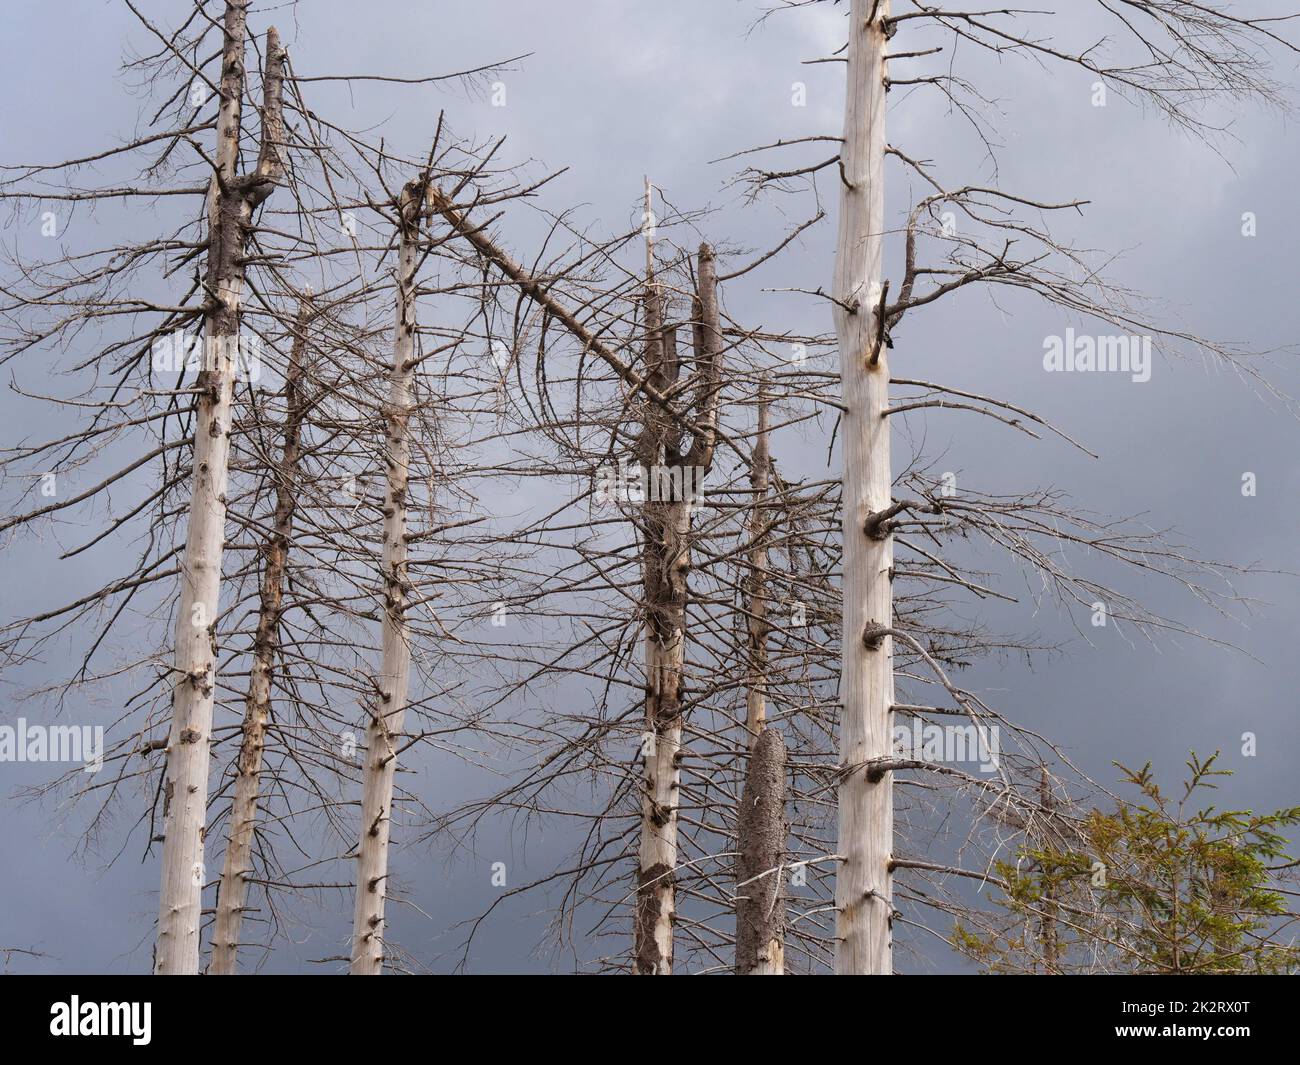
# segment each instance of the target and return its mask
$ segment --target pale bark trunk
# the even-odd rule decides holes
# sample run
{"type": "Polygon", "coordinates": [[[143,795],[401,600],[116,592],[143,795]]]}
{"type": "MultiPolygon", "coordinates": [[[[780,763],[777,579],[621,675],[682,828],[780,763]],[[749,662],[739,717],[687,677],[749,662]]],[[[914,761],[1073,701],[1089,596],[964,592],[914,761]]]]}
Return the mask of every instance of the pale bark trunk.
{"type": "Polygon", "coordinates": [[[409,587],[406,571],[407,488],[410,452],[408,426],[410,414],[416,320],[415,278],[417,263],[419,225],[425,192],[423,180],[406,185],[399,204],[401,230],[397,266],[394,353],[386,415],[387,477],[381,569],[384,591],[379,697],[367,729],[351,963],[352,975],[381,975],[385,959],[385,911],[396,756],[400,745],[409,688],[410,651],[406,612],[409,587]]]}
{"type": "Polygon", "coordinates": [[[836,885],[837,932],[835,970],[838,974],[889,974],[892,970],[892,889],[890,867],[893,831],[892,774],[869,775],[865,763],[889,757],[893,675],[891,638],[873,636],[875,628],[892,626],[892,540],[886,529],[880,539],[866,535],[867,517],[890,506],[892,481],[887,410],[889,377],[885,349],[878,342],[877,304],[880,299],[884,203],[886,28],[890,0],[852,0],[849,24],[847,79],[837,255],[833,290],[845,412],[841,430],[843,457],[843,601],[840,750],[838,871],[836,885]]]}
{"type": "Polygon", "coordinates": [[[237,956],[248,891],[247,877],[252,873],[251,855],[257,817],[266,729],[270,716],[272,680],[275,656],[278,650],[284,579],[297,503],[300,439],[303,414],[301,391],[302,361],[309,315],[304,303],[290,351],[284,390],[286,409],[281,459],[276,471],[276,503],[272,531],[265,545],[265,567],[260,593],[259,617],[253,643],[253,664],[242,729],[243,733],[216,910],[210,971],[213,975],[231,975],[237,973],[237,956]]]}
{"type": "Polygon", "coordinates": [[[214,176],[208,198],[207,286],[211,303],[205,317],[204,355],[196,413],[192,493],[175,637],[175,688],[164,785],[163,844],[155,968],[157,974],[196,974],[199,970],[201,899],[205,878],[204,854],[216,654],[215,635],[223,554],[234,373],[245,272],[243,257],[253,209],[265,199],[282,175],[280,102],[283,56],[275,29],[268,31],[262,152],[255,175],[236,177],[245,73],[246,0],[230,0],[225,11],[221,87],[214,176]]]}

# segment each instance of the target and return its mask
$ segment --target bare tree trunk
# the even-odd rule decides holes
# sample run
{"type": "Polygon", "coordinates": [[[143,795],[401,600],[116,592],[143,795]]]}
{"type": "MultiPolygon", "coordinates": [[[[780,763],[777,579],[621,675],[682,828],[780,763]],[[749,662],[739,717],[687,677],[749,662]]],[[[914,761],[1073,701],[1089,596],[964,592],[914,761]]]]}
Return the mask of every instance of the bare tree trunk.
{"type": "Polygon", "coordinates": [[[245,269],[243,257],[253,213],[283,176],[281,94],[284,57],[275,28],[268,30],[261,153],[255,174],[237,178],[242,96],[245,82],[244,51],[247,0],[228,0],[225,13],[220,105],[215,166],[208,199],[207,291],[210,302],[205,318],[205,346],[196,414],[192,497],[188,515],[187,541],[175,638],[175,686],[164,790],[164,833],[155,972],[159,974],[196,974],[199,969],[201,897],[205,880],[204,851],[216,656],[215,635],[223,554],[233,390],[245,269]]]}
{"type": "Polygon", "coordinates": [[[281,460],[275,473],[276,501],[272,532],[265,545],[265,568],[260,593],[259,618],[254,638],[252,671],[242,729],[243,733],[217,905],[210,972],[214,975],[231,975],[237,973],[237,954],[248,889],[247,878],[252,871],[251,852],[257,818],[266,728],[270,716],[273,663],[279,647],[279,629],[284,580],[297,501],[300,443],[303,410],[300,386],[309,312],[304,300],[291,348],[284,388],[286,409],[281,460]]]}
{"type": "Polygon", "coordinates": [[[837,974],[888,974],[892,972],[892,890],[890,866],[893,832],[892,773],[870,774],[866,763],[890,757],[890,725],[893,696],[892,639],[877,632],[892,625],[892,538],[886,525],[873,536],[865,531],[869,516],[890,506],[892,483],[887,409],[889,376],[883,338],[882,308],[883,174],[885,154],[886,21],[890,11],[889,0],[852,0],[849,24],[847,77],[838,240],[833,292],[845,411],[842,426],[843,616],[842,635],[839,816],[836,898],[837,926],[835,969],[837,974]]]}
{"type": "Polygon", "coordinates": [[[634,952],[635,972],[639,975],[671,975],[680,775],[681,695],[690,523],[689,504],[675,502],[646,504],[647,543],[644,566],[647,596],[646,671],[647,676],[645,770],[640,838],[634,952]]]}
{"type": "MultiPolygon", "coordinates": [[[[671,975],[672,969],[678,835],[682,718],[682,678],[690,554],[691,499],[646,500],[644,574],[646,625],[646,742],[632,968],[637,975],[671,975]]],[[[682,470],[681,485],[698,484],[697,477],[711,466],[717,414],[722,348],[714,254],[708,244],[702,244],[698,255],[697,294],[693,307],[695,362],[702,379],[696,397],[696,429],[687,455],[680,454],[681,437],[658,408],[648,403],[646,421],[639,443],[640,462],[650,466],[653,484],[656,469],[674,465],[682,470]]],[[[672,328],[663,328],[664,305],[652,277],[647,282],[648,367],[651,385],[661,393],[672,386],[679,372],[672,328]]]]}
{"type": "Polygon", "coordinates": [[[748,664],[746,715],[751,748],[737,822],[736,975],[784,975],[784,915],[782,874],[788,830],[784,816],[786,749],[780,732],[766,728],[767,644],[767,553],[764,541],[769,518],[764,507],[770,480],[767,393],[763,383],[758,395],[758,427],[751,467],[753,497],[750,530],[751,542],[746,596],[748,664]]]}
{"type": "Polygon", "coordinates": [[[351,963],[352,975],[382,975],[384,963],[384,920],[396,758],[408,699],[410,650],[405,613],[409,586],[406,571],[407,488],[409,461],[408,423],[410,414],[416,320],[415,280],[420,220],[424,204],[426,178],[407,183],[399,201],[400,237],[397,268],[394,352],[387,409],[387,482],[381,569],[385,595],[379,683],[380,695],[367,730],[351,963]]]}
{"type": "Polygon", "coordinates": [[[767,727],[760,733],[752,749],[738,817],[738,845],[735,968],[737,975],[783,975],[785,919],[783,872],[788,829],[784,814],[786,747],[780,730],[767,727]]]}
{"type": "Polygon", "coordinates": [[[746,722],[752,749],[764,727],[766,714],[767,661],[767,571],[768,561],[765,543],[765,530],[769,517],[763,506],[769,489],[768,401],[765,382],[760,388],[758,400],[758,428],[751,469],[751,486],[753,490],[753,507],[750,523],[749,593],[746,599],[749,663],[746,702],[747,709],[746,722]]]}
{"type": "MultiPolygon", "coordinates": [[[[635,975],[667,975],[671,973],[677,848],[677,795],[680,784],[680,690],[684,648],[684,622],[690,517],[688,504],[680,500],[656,501],[645,500],[643,575],[645,605],[646,731],[643,744],[644,772],[633,953],[635,975]]],[[[646,243],[646,365],[649,382],[660,391],[667,391],[677,381],[680,371],[674,331],[664,329],[665,301],[654,276],[652,190],[647,177],[645,192],[646,243]]],[[[662,412],[647,404],[637,447],[637,460],[655,482],[658,471],[678,454],[682,438],[666,423],[662,412]]]]}

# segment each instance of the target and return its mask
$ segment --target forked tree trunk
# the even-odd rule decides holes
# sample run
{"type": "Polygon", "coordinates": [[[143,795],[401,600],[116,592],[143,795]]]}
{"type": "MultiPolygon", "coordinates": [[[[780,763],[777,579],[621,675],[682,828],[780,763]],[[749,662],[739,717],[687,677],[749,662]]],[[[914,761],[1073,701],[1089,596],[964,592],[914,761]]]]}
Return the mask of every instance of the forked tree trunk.
{"type": "MultiPolygon", "coordinates": [[[[681,764],[682,690],[690,553],[691,499],[675,498],[665,501],[645,501],[645,546],[643,572],[646,615],[646,734],[632,971],[638,975],[671,975],[672,969],[681,764]]],[[[681,467],[681,484],[693,483],[698,488],[712,462],[721,371],[722,345],[714,254],[708,244],[701,244],[697,264],[697,295],[693,306],[695,364],[701,376],[696,402],[696,428],[688,453],[680,453],[681,437],[656,405],[649,404],[639,444],[639,461],[651,467],[652,482],[658,480],[655,467],[681,467]]],[[[664,304],[652,277],[648,278],[646,305],[649,380],[660,393],[672,387],[678,375],[674,330],[663,327],[664,304]]]]}
{"type": "Polygon", "coordinates": [[[406,570],[407,491],[410,449],[408,433],[411,399],[416,321],[415,281],[419,227],[425,200],[425,179],[407,183],[399,201],[400,234],[396,280],[395,335],[388,404],[385,411],[387,479],[381,566],[384,595],[379,693],[367,728],[351,962],[352,975],[381,975],[384,967],[385,911],[396,757],[402,734],[409,687],[410,651],[406,614],[409,586],[406,570]]]}
{"type": "MultiPolygon", "coordinates": [[[[682,501],[645,501],[643,581],[645,596],[646,729],[643,741],[644,773],[632,968],[637,975],[663,975],[671,972],[673,943],[674,877],[677,852],[677,793],[680,782],[680,693],[690,518],[688,504],[682,501]]],[[[679,377],[675,330],[663,328],[667,306],[654,276],[651,186],[647,178],[645,197],[646,241],[646,289],[645,293],[646,375],[654,387],[665,393],[679,377]]],[[[662,412],[647,402],[637,446],[637,461],[652,477],[680,451],[682,434],[668,424],[662,412]]]]}
{"type": "Polygon", "coordinates": [[[838,236],[833,292],[845,411],[842,425],[843,615],[842,634],[839,815],[836,896],[837,928],[835,966],[836,974],[889,974],[892,970],[891,918],[893,905],[890,863],[893,833],[892,774],[869,774],[866,764],[890,756],[890,725],[893,696],[892,640],[875,632],[892,625],[892,540],[886,526],[876,539],[865,532],[868,516],[890,506],[892,483],[887,409],[889,373],[877,308],[882,299],[883,180],[885,140],[886,21],[890,12],[890,0],[851,0],[838,236]]]}
{"type": "Polygon", "coordinates": [[[207,289],[210,307],[205,316],[204,351],[195,421],[192,494],[176,627],[173,713],[167,748],[158,928],[154,967],[157,974],[197,974],[199,967],[202,888],[206,879],[204,857],[216,651],[215,639],[224,540],[233,390],[245,274],[244,255],[253,212],[283,176],[281,94],[284,57],[275,28],[268,30],[264,84],[263,140],[255,173],[237,177],[244,71],[247,0],[229,0],[226,7],[214,176],[208,198],[207,289]]]}
{"type": "Polygon", "coordinates": [[[253,660],[225,852],[217,902],[210,974],[231,976],[237,972],[237,955],[248,892],[247,878],[252,872],[251,854],[257,818],[266,730],[270,715],[274,659],[278,651],[284,580],[297,502],[300,444],[303,409],[301,391],[302,364],[309,314],[304,300],[290,352],[284,387],[286,409],[281,460],[273,473],[276,480],[276,502],[272,530],[265,546],[265,568],[261,585],[258,622],[253,643],[253,660]]]}
{"type": "MultiPolygon", "coordinates": [[[[647,585],[646,682],[646,754],[633,952],[633,972],[644,975],[671,974],[678,806],[681,674],[690,516],[689,507],[646,507],[648,549],[643,568],[647,585]],[[648,585],[653,581],[658,589],[652,594],[648,585]]],[[[691,432],[691,449],[677,464],[708,471],[715,444],[723,349],[717,298],[713,250],[706,244],[700,244],[695,334],[697,363],[703,375],[693,422],[678,414],[653,368],[643,377],[586,327],[552,293],[550,286],[536,279],[448,201],[441,191],[430,185],[428,195],[431,208],[608,366],[631,388],[648,400],[648,424],[662,416],[672,429],[691,432]]],[[[662,343],[662,355],[650,355],[676,367],[675,342],[672,329],[648,329],[648,344],[662,343]]],[[[660,304],[652,278],[647,278],[647,303],[657,314],[660,304]]],[[[650,437],[668,439],[669,431],[656,428],[650,437]]]]}
{"type": "Polygon", "coordinates": [[[786,751],[781,732],[766,727],[766,693],[768,680],[767,555],[765,544],[769,516],[764,506],[769,484],[768,404],[765,389],[760,387],[758,406],[758,431],[751,465],[752,506],[749,569],[745,600],[748,633],[747,724],[751,747],[737,822],[737,879],[735,967],[736,975],[783,975],[785,918],[783,868],[788,830],[784,815],[786,751]]]}

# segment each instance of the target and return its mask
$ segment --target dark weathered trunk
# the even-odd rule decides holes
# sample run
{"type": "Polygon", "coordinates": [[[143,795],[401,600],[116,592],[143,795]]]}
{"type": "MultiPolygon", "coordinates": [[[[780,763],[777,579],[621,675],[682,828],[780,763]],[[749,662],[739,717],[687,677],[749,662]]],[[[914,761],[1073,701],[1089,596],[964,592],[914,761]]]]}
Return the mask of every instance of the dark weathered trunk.
{"type": "MultiPolygon", "coordinates": [[[[687,454],[681,454],[682,435],[656,404],[648,403],[638,446],[638,460],[655,474],[660,468],[681,470],[682,498],[645,502],[643,575],[646,616],[646,716],[645,759],[633,956],[634,972],[639,975],[671,975],[676,887],[682,720],[682,679],[685,648],[692,502],[684,486],[702,490],[702,477],[712,464],[720,386],[722,346],[713,251],[702,243],[697,262],[697,291],[693,308],[694,356],[699,382],[696,392],[695,427],[687,454]]],[[[650,385],[664,393],[677,380],[679,372],[673,329],[662,327],[666,312],[657,286],[649,277],[646,296],[647,358],[650,385]]]]}
{"type": "MultiPolygon", "coordinates": [[[[644,500],[643,582],[645,610],[645,661],[646,675],[643,789],[633,953],[634,972],[639,975],[668,975],[672,966],[678,795],[680,783],[681,693],[690,527],[689,502],[680,499],[644,500]]],[[[661,288],[654,281],[651,243],[648,237],[645,311],[647,376],[654,388],[665,393],[679,377],[675,330],[663,328],[666,309],[661,288]]],[[[654,404],[646,402],[636,449],[637,462],[653,476],[658,469],[680,460],[681,435],[654,404]]]]}
{"type": "Polygon", "coordinates": [[[667,975],[671,973],[680,778],[680,754],[682,727],[682,678],[689,555],[690,514],[688,502],[646,503],[644,570],[646,597],[646,729],[644,783],[636,908],[634,959],[637,975],[667,975]]]}
{"type": "Polygon", "coordinates": [[[738,843],[735,972],[739,975],[783,975],[784,969],[785,914],[782,865],[784,861],[788,831],[784,810],[787,751],[780,730],[768,727],[762,731],[752,749],[738,817],[738,843]]]}
{"type": "MultiPolygon", "coordinates": [[[[681,732],[681,677],[689,550],[690,506],[681,499],[646,505],[643,526],[647,544],[643,567],[646,590],[646,741],[632,969],[636,974],[671,974],[681,732]]],[[[689,420],[676,411],[666,392],[667,372],[677,375],[674,331],[653,324],[662,320],[662,299],[651,276],[647,278],[647,360],[652,364],[644,377],[590,331],[554,295],[549,286],[535,278],[448,201],[437,188],[429,188],[429,205],[471,244],[634,390],[648,401],[638,456],[654,456],[649,463],[708,470],[712,464],[721,382],[723,348],[713,250],[706,244],[700,245],[695,312],[695,361],[700,380],[695,399],[695,417],[689,420]],[[688,433],[691,438],[690,450],[682,457],[680,443],[688,433]]]]}
{"type": "Polygon", "coordinates": [[[737,827],[736,971],[738,975],[784,975],[784,940],[785,918],[782,867],[788,830],[784,819],[786,751],[782,734],[766,727],[766,693],[768,681],[767,559],[766,542],[769,515],[765,505],[770,479],[767,394],[765,386],[760,386],[758,401],[758,428],[751,464],[751,486],[754,491],[750,524],[749,572],[745,582],[744,605],[747,617],[746,725],[751,747],[737,827]]]}

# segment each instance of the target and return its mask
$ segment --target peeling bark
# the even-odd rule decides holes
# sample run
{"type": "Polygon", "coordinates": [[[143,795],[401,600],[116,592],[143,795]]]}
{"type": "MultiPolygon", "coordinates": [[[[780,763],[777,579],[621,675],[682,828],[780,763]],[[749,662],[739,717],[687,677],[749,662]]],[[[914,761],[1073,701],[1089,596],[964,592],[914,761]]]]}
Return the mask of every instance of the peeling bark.
{"type": "MultiPolygon", "coordinates": [[[[690,555],[691,499],[675,499],[644,502],[645,545],[643,566],[646,624],[645,756],[633,955],[634,971],[639,975],[671,975],[672,968],[678,838],[682,720],[682,680],[690,555]]],[[[702,367],[696,402],[696,428],[686,455],[681,455],[681,435],[656,405],[647,403],[637,450],[642,466],[708,469],[712,462],[720,388],[722,349],[713,250],[702,243],[697,262],[697,291],[693,309],[696,367],[702,367]]],[[[662,394],[674,384],[680,373],[673,330],[662,326],[665,316],[661,292],[649,275],[646,294],[647,358],[650,385],[662,394]]]]}

